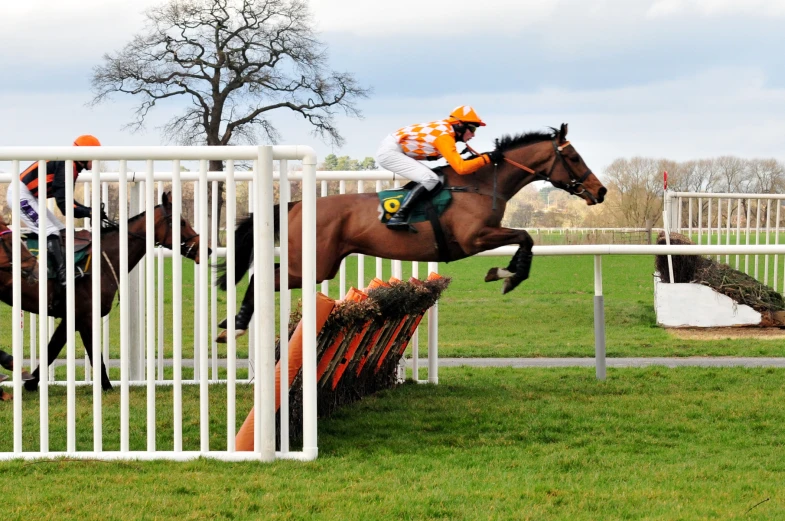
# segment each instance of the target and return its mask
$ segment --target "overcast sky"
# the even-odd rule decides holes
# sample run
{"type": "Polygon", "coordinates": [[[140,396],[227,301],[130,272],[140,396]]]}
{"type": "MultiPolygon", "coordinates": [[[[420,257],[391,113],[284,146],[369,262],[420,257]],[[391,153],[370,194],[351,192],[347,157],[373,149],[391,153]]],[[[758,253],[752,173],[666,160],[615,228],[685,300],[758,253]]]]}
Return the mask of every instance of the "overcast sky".
{"type": "MultiPolygon", "coordinates": [[[[490,149],[494,137],[569,123],[571,139],[591,168],[600,173],[613,159],[638,155],[682,160],[729,155],[785,159],[785,0],[429,0],[398,0],[391,2],[360,0],[311,0],[311,6],[321,39],[328,45],[332,68],[354,73],[363,85],[374,88],[372,97],[359,103],[366,117],[362,120],[338,120],[347,145],[337,150],[313,138],[303,120],[282,114],[274,119],[283,136],[281,144],[310,144],[321,157],[331,152],[360,158],[373,155],[384,135],[409,124],[445,117],[454,106],[471,103],[488,124],[471,143],[478,149],[490,149]]],[[[104,53],[120,50],[142,27],[144,9],[162,0],[28,0],[21,2],[0,1],[0,145],[69,145],[77,135],[91,132],[110,145],[164,144],[157,126],[173,116],[177,108],[160,103],[145,132],[133,134],[121,128],[132,119],[133,97],[125,96],[91,109],[90,76],[104,53]]]]}

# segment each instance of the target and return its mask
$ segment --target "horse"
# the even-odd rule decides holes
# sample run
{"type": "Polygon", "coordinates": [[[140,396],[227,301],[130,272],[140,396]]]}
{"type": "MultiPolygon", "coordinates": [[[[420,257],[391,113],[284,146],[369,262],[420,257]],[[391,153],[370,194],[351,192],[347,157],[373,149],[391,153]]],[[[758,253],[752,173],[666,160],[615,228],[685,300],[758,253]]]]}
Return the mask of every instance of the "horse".
{"type": "MultiPolygon", "coordinates": [[[[548,181],[553,185],[585,200],[588,206],[602,203],[607,190],[587,166],[575,148],[567,139],[568,125],[563,123],[558,130],[551,127],[551,132],[531,132],[512,136],[506,135],[495,141],[495,148],[503,154],[504,161],[497,165],[486,165],[472,175],[460,176],[449,166],[438,169],[444,180],[444,189],[452,191],[453,201],[439,218],[440,232],[428,221],[411,224],[412,233],[389,230],[379,219],[379,201],[376,193],[334,195],[317,199],[316,216],[317,235],[316,282],[332,279],[338,271],[342,260],[350,254],[359,254],[408,261],[454,261],[505,245],[519,245],[507,268],[491,268],[485,278],[486,282],[503,280],[503,293],[508,293],[528,278],[532,259],[533,240],[525,230],[500,227],[507,202],[525,186],[536,180],[548,181]]],[[[301,254],[302,205],[299,201],[290,204],[288,209],[289,231],[288,243],[289,253],[288,279],[290,288],[301,288],[301,254]]],[[[253,248],[252,215],[239,223],[236,230],[236,284],[250,267],[253,248]]],[[[251,282],[235,319],[237,336],[244,334],[253,313],[253,284],[251,282]]],[[[221,274],[216,284],[224,290],[227,284],[224,264],[217,267],[221,274]]],[[[280,273],[276,266],[275,287],[279,289],[280,273]]],[[[226,342],[225,330],[218,337],[218,342],[226,342]]],[[[278,231],[278,214],[276,210],[274,225],[278,231]]],[[[220,326],[227,327],[225,319],[220,326]]]]}
{"type": "MultiPolygon", "coordinates": [[[[119,284],[117,274],[120,264],[120,240],[119,227],[114,223],[105,222],[106,226],[101,229],[101,251],[93,254],[93,262],[101,261],[101,316],[109,315],[119,284]]],[[[92,277],[86,276],[75,280],[75,329],[79,332],[91,363],[94,363],[92,343],[92,277]]],[[[48,360],[50,365],[57,358],[67,340],[65,289],[54,280],[49,280],[48,286],[49,315],[61,319],[48,344],[48,360]]],[[[137,265],[146,253],[146,214],[142,213],[128,220],[128,271],[137,265]]],[[[154,208],[154,235],[156,244],[172,250],[172,212],[171,195],[167,192],[162,195],[162,203],[154,208]]],[[[199,263],[199,236],[185,219],[181,218],[180,222],[182,255],[199,263]]],[[[39,312],[38,287],[26,283],[22,292],[22,310],[34,313],[39,312]]],[[[11,283],[0,276],[0,300],[10,305],[12,301],[11,283]]],[[[99,350],[101,365],[101,384],[104,391],[113,389],[99,350]]],[[[25,389],[32,391],[37,389],[40,378],[40,365],[33,373],[31,379],[25,382],[25,389]]]]}
{"type": "MultiPolygon", "coordinates": [[[[8,227],[4,220],[0,217],[0,279],[8,278],[11,281],[12,259],[12,232],[8,227]]],[[[38,263],[36,258],[22,242],[21,249],[21,256],[20,269],[23,280],[33,284],[37,281],[38,273],[38,263]]],[[[13,371],[13,357],[0,348],[0,366],[9,371],[13,371]]],[[[11,400],[11,395],[0,389],[0,401],[11,400]]],[[[22,370],[22,379],[25,380],[32,378],[28,371],[22,370]]],[[[0,373],[0,382],[9,378],[5,375],[0,373]]]]}

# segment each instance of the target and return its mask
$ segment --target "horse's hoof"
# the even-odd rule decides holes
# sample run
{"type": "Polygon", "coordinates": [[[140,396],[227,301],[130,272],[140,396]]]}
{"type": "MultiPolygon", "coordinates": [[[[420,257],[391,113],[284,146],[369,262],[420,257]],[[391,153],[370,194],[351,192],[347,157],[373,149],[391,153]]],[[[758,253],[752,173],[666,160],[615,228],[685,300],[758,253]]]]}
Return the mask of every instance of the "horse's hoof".
{"type": "Polygon", "coordinates": [[[23,370],[21,375],[22,381],[29,381],[34,379],[33,375],[27,371],[25,370],[23,370]]]}
{"type": "Polygon", "coordinates": [[[500,278],[498,275],[498,268],[491,268],[486,275],[484,281],[486,282],[490,282],[500,280],[500,278]]]}
{"type": "Polygon", "coordinates": [[[218,327],[222,329],[227,329],[227,320],[226,317],[223,321],[218,324],[218,327]]]}
{"type": "MultiPolygon", "coordinates": [[[[222,331],[216,338],[216,343],[220,343],[224,344],[227,343],[228,335],[228,331],[222,331]]],[[[247,330],[241,330],[237,329],[239,330],[235,330],[235,338],[238,338],[246,334],[247,330]]]]}
{"type": "Polygon", "coordinates": [[[0,382],[1,382],[5,381],[9,379],[9,376],[4,374],[0,374],[0,382]]]}
{"type": "Polygon", "coordinates": [[[508,293],[513,290],[520,284],[521,280],[514,277],[504,279],[502,291],[503,295],[508,293]]]}

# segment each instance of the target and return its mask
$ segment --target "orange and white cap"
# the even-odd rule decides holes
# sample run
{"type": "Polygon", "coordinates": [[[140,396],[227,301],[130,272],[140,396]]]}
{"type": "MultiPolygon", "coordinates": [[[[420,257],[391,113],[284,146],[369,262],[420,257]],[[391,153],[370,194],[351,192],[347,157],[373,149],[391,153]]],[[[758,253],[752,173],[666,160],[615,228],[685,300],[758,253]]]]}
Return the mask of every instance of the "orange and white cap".
{"type": "Polygon", "coordinates": [[[450,114],[450,117],[454,118],[462,122],[474,124],[480,126],[487,126],[479,117],[476,113],[472,106],[464,105],[455,108],[450,114]]]}
{"type": "Polygon", "coordinates": [[[77,137],[73,144],[75,146],[101,146],[100,141],[95,137],[91,135],[82,135],[77,137]]]}

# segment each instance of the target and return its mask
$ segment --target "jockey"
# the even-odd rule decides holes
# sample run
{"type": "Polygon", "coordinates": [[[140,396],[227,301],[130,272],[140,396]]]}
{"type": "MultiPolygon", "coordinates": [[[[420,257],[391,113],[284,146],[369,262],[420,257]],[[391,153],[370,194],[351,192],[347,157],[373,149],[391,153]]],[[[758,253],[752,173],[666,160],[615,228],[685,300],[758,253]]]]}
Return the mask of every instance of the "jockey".
{"type": "MultiPolygon", "coordinates": [[[[19,202],[21,210],[20,218],[24,225],[38,233],[40,243],[42,234],[39,228],[38,183],[38,162],[29,166],[20,176],[20,185],[19,202]]],[[[46,245],[56,265],[58,282],[62,285],[66,286],[66,266],[60,237],[60,233],[65,227],[46,206],[43,210],[47,212],[46,245]]],[[[46,161],[46,192],[47,198],[55,198],[58,208],[65,214],[66,177],[64,161],[46,161]]],[[[74,146],[100,146],[99,140],[92,135],[81,135],[73,142],[74,146]]],[[[71,182],[75,183],[78,173],[92,168],[92,161],[74,161],[71,182]]],[[[74,201],[74,218],[92,218],[92,209],[74,201]]],[[[11,185],[9,186],[7,200],[10,205],[13,195],[11,185]]],[[[105,219],[105,213],[101,209],[101,219],[105,219]]]]}
{"type": "Polygon", "coordinates": [[[386,137],[382,142],[377,154],[377,163],[384,168],[418,183],[407,195],[398,210],[387,223],[388,228],[394,230],[409,230],[408,219],[414,204],[427,193],[435,191],[440,187],[438,176],[429,168],[417,160],[434,160],[444,157],[459,175],[465,175],[473,173],[483,166],[500,160],[501,153],[494,152],[465,161],[457,151],[456,146],[457,141],[467,142],[474,137],[477,127],[486,125],[479,117],[471,106],[463,105],[453,110],[447,119],[405,127],[386,137]]]}

